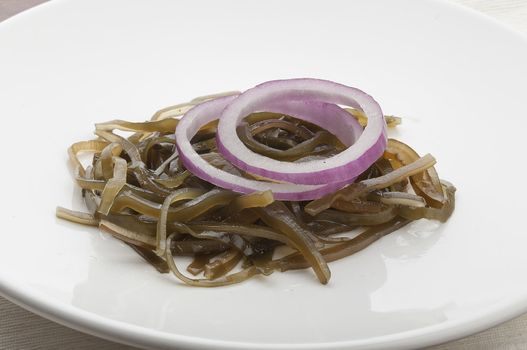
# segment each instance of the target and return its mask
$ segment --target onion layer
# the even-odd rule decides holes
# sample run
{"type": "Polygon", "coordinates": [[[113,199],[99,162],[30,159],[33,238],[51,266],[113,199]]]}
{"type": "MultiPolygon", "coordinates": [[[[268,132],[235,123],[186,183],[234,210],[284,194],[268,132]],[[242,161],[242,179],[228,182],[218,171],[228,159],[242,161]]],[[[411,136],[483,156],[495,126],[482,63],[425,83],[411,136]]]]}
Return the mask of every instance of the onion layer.
{"type": "MultiPolygon", "coordinates": [[[[186,168],[194,175],[217,186],[243,193],[271,190],[276,200],[292,200],[299,201],[315,199],[339,189],[353,180],[348,178],[344,181],[333,182],[322,185],[305,185],[290,183],[277,183],[247,179],[224,171],[213,166],[201,157],[193,148],[190,142],[193,137],[201,127],[217,119],[226,106],[233,102],[238,96],[227,96],[210,101],[204,102],[187,112],[180,121],[176,130],[176,144],[180,158],[186,168]]],[[[333,118],[333,126],[327,129],[335,134],[347,147],[355,141],[355,136],[359,134],[360,127],[354,118],[350,117],[349,113],[336,105],[313,101],[300,101],[286,102],[282,100],[276,100],[265,109],[280,113],[301,117],[305,120],[314,120],[318,117],[327,118],[333,118]]],[[[233,134],[236,139],[236,129],[233,134]]]]}
{"type": "MultiPolygon", "coordinates": [[[[218,149],[225,158],[241,170],[274,180],[298,184],[319,185],[344,181],[348,183],[364,171],[382,155],[387,143],[386,125],[381,108],[372,97],[358,89],[329,81],[305,78],[299,79],[268,81],[253,88],[232,99],[223,111],[218,125],[217,138],[218,149]],[[277,101],[289,101],[284,106],[293,106],[292,101],[316,101],[350,106],[362,110],[368,119],[368,124],[358,139],[344,151],[328,159],[317,160],[295,163],[281,161],[260,155],[248,149],[236,135],[236,129],[246,116],[255,112],[278,112],[272,108],[277,101]]],[[[294,116],[321,126],[331,132],[337,131],[340,120],[329,113],[328,112],[294,116]]],[[[343,130],[355,130],[349,117],[350,125],[343,130]]],[[[324,104],[329,109],[330,104],[324,104]]],[[[293,113],[296,108],[291,108],[293,113]]]]}

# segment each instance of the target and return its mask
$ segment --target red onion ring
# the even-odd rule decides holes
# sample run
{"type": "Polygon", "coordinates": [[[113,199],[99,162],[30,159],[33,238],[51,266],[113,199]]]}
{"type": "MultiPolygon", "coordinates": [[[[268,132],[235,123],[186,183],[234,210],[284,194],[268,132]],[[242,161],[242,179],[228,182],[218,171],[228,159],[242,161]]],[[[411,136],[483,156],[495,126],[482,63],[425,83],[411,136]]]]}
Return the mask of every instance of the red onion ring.
{"type": "MultiPolygon", "coordinates": [[[[304,78],[297,79],[269,81],[246,91],[231,101],[224,110],[220,118],[217,134],[217,142],[220,153],[230,162],[241,170],[274,180],[298,184],[327,184],[345,181],[349,183],[354,178],[364,171],[382,155],[386,146],[387,138],[386,125],[381,108],[371,96],[358,89],[329,81],[314,79],[304,78]],[[355,143],[339,154],[327,159],[295,163],[276,160],[256,153],[247,148],[238,137],[233,137],[236,133],[236,128],[246,116],[254,112],[267,111],[274,101],[308,101],[309,100],[349,106],[362,110],[368,118],[368,124],[355,143]]],[[[335,129],[336,117],[321,114],[310,121],[328,130],[335,129]]],[[[305,116],[299,115],[298,118],[305,120],[305,116]]]]}
{"type": "MultiPolygon", "coordinates": [[[[276,200],[297,201],[312,200],[337,190],[352,181],[348,180],[321,185],[301,185],[290,183],[275,183],[248,179],[228,173],[211,165],[200,156],[193,148],[190,142],[193,136],[198,132],[201,127],[218,118],[225,107],[235,100],[238,96],[228,96],[202,103],[188,111],[181,119],[177,126],[175,135],[177,148],[182,162],[187,169],[196,176],[217,186],[243,193],[251,193],[257,191],[271,190],[276,200]]],[[[303,101],[281,102],[277,100],[265,110],[271,112],[287,114],[296,117],[298,116],[305,120],[314,120],[317,115],[331,117],[335,120],[333,129],[328,131],[333,132],[344,144],[348,146],[355,141],[355,136],[360,133],[361,127],[346,111],[335,105],[313,101],[303,101]]]]}

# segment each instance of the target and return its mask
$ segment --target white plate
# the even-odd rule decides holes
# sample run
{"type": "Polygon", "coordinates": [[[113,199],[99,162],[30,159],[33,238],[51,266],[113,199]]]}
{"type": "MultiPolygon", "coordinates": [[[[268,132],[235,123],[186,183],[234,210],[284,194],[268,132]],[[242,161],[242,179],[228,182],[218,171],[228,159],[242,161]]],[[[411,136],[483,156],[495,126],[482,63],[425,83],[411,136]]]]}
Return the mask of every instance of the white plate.
{"type": "Polygon", "coordinates": [[[527,311],[527,233],[525,227],[525,163],[527,40],[482,16],[441,1],[248,1],[87,0],[83,1],[53,1],[0,24],[0,108],[3,130],[0,142],[2,153],[2,228],[0,250],[0,292],[10,300],[63,324],[120,342],[154,348],[269,348],[278,349],[407,348],[434,344],[479,331],[527,311]],[[230,287],[211,289],[188,288],[169,276],[156,274],[125,246],[90,229],[54,219],[54,205],[82,208],[78,190],[74,187],[66,161],[66,147],[75,140],[91,137],[93,122],[117,118],[143,120],[162,107],[208,93],[245,88],[270,79],[307,76],[328,79],[363,88],[378,100],[386,113],[406,117],[397,136],[424,152],[435,154],[440,175],[458,185],[457,208],[448,224],[421,221],[385,238],[355,256],[330,264],[334,276],[328,286],[319,285],[309,270],[284,273],[230,287]]]}

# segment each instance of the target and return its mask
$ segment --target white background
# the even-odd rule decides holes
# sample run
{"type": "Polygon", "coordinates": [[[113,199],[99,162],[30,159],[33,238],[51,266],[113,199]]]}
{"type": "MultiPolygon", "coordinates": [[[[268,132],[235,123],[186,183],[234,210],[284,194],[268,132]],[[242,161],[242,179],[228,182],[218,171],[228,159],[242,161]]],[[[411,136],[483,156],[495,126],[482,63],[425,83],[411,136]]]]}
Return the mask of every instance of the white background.
{"type": "MultiPolygon", "coordinates": [[[[132,348],[103,340],[80,333],[58,325],[28,312],[14,305],[0,297],[0,350],[23,349],[55,349],[59,350],[70,349],[110,349],[119,350],[132,348]]],[[[489,349],[527,349],[527,314],[523,316],[482,333],[453,342],[431,348],[433,350],[443,350],[450,349],[454,350],[489,349]]],[[[527,35],[527,0],[455,0],[455,2],[468,6],[495,18],[510,27],[527,35]]],[[[45,1],[43,0],[0,0],[0,21],[5,19],[19,12],[45,1]]]]}

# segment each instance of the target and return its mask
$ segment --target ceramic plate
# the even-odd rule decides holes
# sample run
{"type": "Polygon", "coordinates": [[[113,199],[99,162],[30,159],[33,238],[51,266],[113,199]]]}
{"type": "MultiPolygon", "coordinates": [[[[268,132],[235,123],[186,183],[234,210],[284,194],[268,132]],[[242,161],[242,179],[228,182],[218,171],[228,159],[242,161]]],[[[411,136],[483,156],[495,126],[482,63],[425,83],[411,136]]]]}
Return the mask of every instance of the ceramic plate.
{"type": "Polygon", "coordinates": [[[442,1],[314,1],[298,0],[236,1],[56,0],[0,23],[0,97],[2,168],[0,179],[2,186],[0,264],[0,292],[15,303],[70,327],[120,342],[151,348],[278,349],[408,348],[420,347],[457,338],[479,331],[527,311],[527,233],[525,227],[525,163],[527,40],[486,17],[442,1]],[[94,230],[54,219],[55,205],[82,209],[79,191],[73,184],[65,148],[76,140],[90,138],[94,122],[118,118],[143,121],[158,109],[203,94],[250,87],[262,81],[295,77],[312,77],[328,79],[361,88],[376,98],[385,112],[405,118],[396,136],[414,146],[420,153],[432,153],[438,160],[438,173],[458,186],[456,210],[448,224],[420,221],[390,235],[356,255],[331,264],[332,280],[327,286],[320,285],[309,270],[275,274],[238,285],[212,289],[187,288],[170,276],[157,274],[125,245],[94,230]]]}

